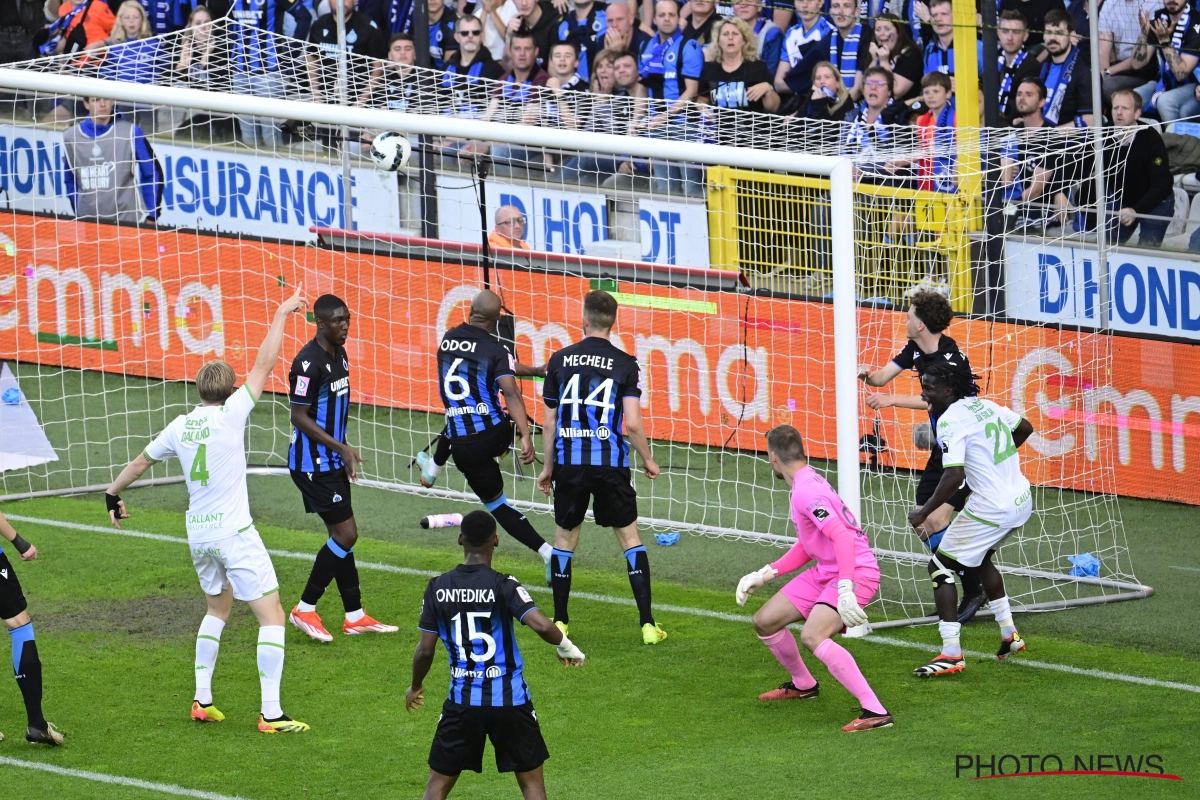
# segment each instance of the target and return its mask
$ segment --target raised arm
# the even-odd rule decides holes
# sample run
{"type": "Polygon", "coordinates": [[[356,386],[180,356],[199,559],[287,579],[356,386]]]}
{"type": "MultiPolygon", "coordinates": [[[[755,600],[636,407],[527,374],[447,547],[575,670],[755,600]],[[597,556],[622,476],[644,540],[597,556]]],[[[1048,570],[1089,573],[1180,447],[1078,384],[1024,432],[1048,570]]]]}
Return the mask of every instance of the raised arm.
{"type": "Polygon", "coordinates": [[[284,331],[288,315],[303,310],[307,305],[302,295],[303,285],[299,284],[292,297],[279,306],[267,334],[258,351],[255,362],[245,384],[255,401],[259,399],[278,359],[282,347],[284,331]]]}

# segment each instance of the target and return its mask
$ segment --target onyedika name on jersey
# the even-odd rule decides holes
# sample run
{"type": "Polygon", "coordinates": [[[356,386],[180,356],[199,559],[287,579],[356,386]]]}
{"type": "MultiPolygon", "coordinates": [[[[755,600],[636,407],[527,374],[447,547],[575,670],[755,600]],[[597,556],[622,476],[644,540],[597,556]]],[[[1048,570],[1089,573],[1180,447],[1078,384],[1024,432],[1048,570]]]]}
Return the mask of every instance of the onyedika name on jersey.
{"type": "Polygon", "coordinates": [[[437,589],[435,599],[439,602],[462,603],[491,603],[495,602],[494,589],[489,589],[456,588],[454,589],[437,589]]]}
{"type": "Polygon", "coordinates": [[[612,371],[614,360],[613,358],[594,355],[582,354],[573,354],[564,357],[563,362],[563,367],[592,367],[603,370],[612,371]]]}
{"type": "Polygon", "coordinates": [[[446,417],[454,417],[473,414],[477,414],[481,416],[485,416],[490,414],[490,407],[485,403],[480,403],[474,406],[467,406],[447,409],[445,413],[446,417]]]}
{"type": "Polygon", "coordinates": [[[600,426],[594,431],[590,429],[582,428],[574,428],[560,427],[558,432],[560,438],[566,439],[577,438],[596,438],[602,441],[606,441],[611,437],[611,432],[609,428],[605,426],[600,426]]]}
{"type": "Polygon", "coordinates": [[[224,512],[218,512],[216,513],[188,513],[186,519],[187,525],[191,528],[219,528],[223,523],[224,512]]]}
{"type": "Polygon", "coordinates": [[[340,396],[348,391],[349,377],[347,376],[330,383],[329,388],[330,393],[340,396]]]}

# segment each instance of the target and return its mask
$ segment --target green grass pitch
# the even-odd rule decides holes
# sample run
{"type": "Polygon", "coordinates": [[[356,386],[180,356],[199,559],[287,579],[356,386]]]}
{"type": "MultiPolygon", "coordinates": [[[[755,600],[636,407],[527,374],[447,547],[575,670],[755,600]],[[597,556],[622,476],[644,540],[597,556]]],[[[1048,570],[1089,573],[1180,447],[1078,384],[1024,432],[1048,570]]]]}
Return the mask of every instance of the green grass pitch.
{"type": "MultiPolygon", "coordinates": [[[[669,639],[654,648],[641,645],[634,608],[578,597],[572,603],[572,637],[590,657],[584,669],[563,670],[550,649],[528,631],[518,631],[530,686],[552,757],[546,766],[549,795],[558,798],[1041,797],[1053,792],[1078,797],[1196,797],[1200,780],[1200,693],[974,658],[963,675],[923,683],[910,675],[938,640],[934,628],[890,630],[883,641],[844,642],[898,722],[892,729],[848,736],[837,729],[856,714],[853,700],[811,655],[805,658],[824,689],[818,700],[764,706],[755,696],[786,678],[747,623],[696,614],[687,609],[746,615],[767,598],[765,590],[739,610],[731,598],[737,577],[772,556],[766,549],[686,536],[672,549],[649,544],[656,603],[669,639]],[[1163,768],[1184,781],[1112,777],[1054,777],[975,781],[954,774],[957,755],[1058,754],[1070,769],[1072,756],[1160,754],[1163,768]]],[[[314,727],[301,736],[263,736],[253,729],[258,707],[253,616],[239,603],[224,636],[214,684],[216,702],[230,718],[218,726],[191,722],[193,636],[205,609],[185,547],[166,542],[17,521],[17,528],[40,549],[36,563],[15,563],[30,602],[45,670],[47,715],[67,733],[67,746],[50,752],[21,742],[24,714],[14,681],[0,679],[0,755],[257,800],[288,797],[341,798],[418,797],[427,775],[425,760],[448,678],[441,650],[427,684],[427,708],[410,715],[402,708],[425,577],[362,568],[364,603],[370,614],[402,627],[394,636],[343,637],[322,646],[288,626],[283,696],[285,710],[314,727]]],[[[1124,500],[1123,508],[1138,576],[1159,591],[1152,600],[1016,618],[1031,647],[1026,660],[1200,686],[1199,573],[1200,549],[1193,536],[1196,509],[1124,500]]],[[[469,505],[363,489],[354,494],[362,538],[356,552],[360,561],[421,570],[449,570],[459,559],[452,531],[422,531],[416,522],[426,513],[471,509],[469,505]]],[[[301,514],[298,494],[285,477],[250,478],[251,507],[268,548],[314,554],[324,538],[319,521],[301,514]]],[[[154,798],[162,793],[31,771],[0,762],[7,795],[28,798],[154,798]]],[[[575,592],[621,598],[630,596],[620,556],[611,534],[587,524],[575,570],[575,592]]],[[[128,491],[132,530],[182,537],[186,495],[181,485],[128,491]]],[[[95,525],[105,523],[103,502],[93,496],[11,502],[0,508],[5,514],[95,525]]],[[[453,796],[518,797],[513,777],[495,773],[488,751],[483,775],[465,774],[453,796]]],[[[505,536],[495,564],[538,588],[541,562],[505,536]]],[[[295,603],[311,566],[307,560],[275,557],[285,608],[295,603]]],[[[990,620],[964,627],[964,647],[991,652],[999,635],[990,620]]],[[[342,611],[333,586],[319,607],[332,630],[342,611]]],[[[534,514],[534,525],[549,537],[550,519],[534,514]]],[[[549,594],[534,595],[548,611],[549,594]]]]}

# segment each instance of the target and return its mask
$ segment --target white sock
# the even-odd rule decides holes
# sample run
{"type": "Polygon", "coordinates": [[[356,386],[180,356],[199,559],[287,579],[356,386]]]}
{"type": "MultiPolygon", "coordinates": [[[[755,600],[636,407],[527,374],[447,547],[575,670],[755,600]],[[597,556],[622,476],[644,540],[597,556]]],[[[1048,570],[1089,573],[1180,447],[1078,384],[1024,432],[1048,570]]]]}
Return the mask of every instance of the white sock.
{"type": "Polygon", "coordinates": [[[1006,638],[1010,637],[1017,629],[1013,623],[1012,615],[1008,598],[1006,596],[995,600],[990,601],[989,606],[993,613],[997,623],[1001,629],[1002,636],[1006,638]]]}
{"type": "Polygon", "coordinates": [[[350,623],[356,622],[363,618],[365,614],[362,608],[358,609],[358,610],[345,613],[345,619],[350,623]]]}
{"type": "Polygon", "coordinates": [[[553,547],[548,543],[544,543],[538,550],[539,555],[542,557],[544,562],[548,562],[552,555],[553,547]]]}
{"type": "Polygon", "coordinates": [[[257,660],[260,677],[261,699],[261,714],[266,719],[275,719],[283,715],[280,703],[280,686],[285,654],[284,646],[285,638],[285,630],[283,626],[261,626],[259,632],[257,651],[257,660]]]}
{"type": "Polygon", "coordinates": [[[960,641],[960,634],[961,624],[957,622],[943,622],[939,622],[939,632],[943,640],[943,644],[941,654],[946,656],[955,657],[961,657],[962,653],[960,641]]]}
{"type": "Polygon", "coordinates": [[[211,689],[213,673],[218,655],[221,635],[226,622],[207,614],[201,622],[196,641],[195,672],[196,689],[195,700],[206,706],[213,703],[211,689]]]}
{"type": "Polygon", "coordinates": [[[441,465],[439,465],[431,458],[427,463],[425,472],[431,477],[435,477],[440,473],[441,465]]]}
{"type": "Polygon", "coordinates": [[[312,612],[316,610],[316,606],[312,604],[309,604],[301,600],[297,606],[297,610],[301,612],[312,612]]]}

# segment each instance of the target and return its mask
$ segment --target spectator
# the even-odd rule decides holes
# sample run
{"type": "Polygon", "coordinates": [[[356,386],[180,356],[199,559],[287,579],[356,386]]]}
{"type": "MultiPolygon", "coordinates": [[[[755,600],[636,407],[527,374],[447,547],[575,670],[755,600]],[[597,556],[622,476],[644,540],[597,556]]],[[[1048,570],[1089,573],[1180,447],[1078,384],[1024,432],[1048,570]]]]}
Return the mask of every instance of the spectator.
{"type": "Polygon", "coordinates": [[[712,42],[712,29],[717,17],[715,0],[689,0],[688,5],[690,13],[682,30],[684,39],[697,41],[703,48],[712,42]]]}
{"type": "Polygon", "coordinates": [[[1157,248],[1161,245],[1171,218],[1175,212],[1173,181],[1169,166],[1167,150],[1161,135],[1153,127],[1137,124],[1142,112],[1142,103],[1139,95],[1130,88],[1116,90],[1112,96],[1112,118],[1118,137],[1108,144],[1107,168],[1116,178],[1110,182],[1116,219],[1116,240],[1124,245],[1140,227],[1138,246],[1157,248]],[[1156,218],[1148,219],[1140,215],[1149,215],[1156,218]]]}
{"type": "Polygon", "coordinates": [[[825,59],[828,49],[827,40],[835,28],[821,16],[822,0],[795,0],[798,22],[786,32],[784,39],[784,49],[785,57],[781,59],[774,81],[775,88],[781,96],[794,95],[786,110],[792,110],[800,107],[810,94],[812,81],[811,72],[817,62],[825,59]]]}
{"type": "Polygon", "coordinates": [[[763,5],[761,0],[735,0],[732,9],[733,15],[747,23],[751,28],[757,39],[760,59],[774,79],[782,53],[783,31],[770,19],[763,15],[763,5]]]}
{"type": "MultiPolygon", "coordinates": [[[[1026,211],[1017,219],[1017,227],[1040,228],[1046,225],[1046,215],[1035,209],[1034,204],[1049,199],[1059,205],[1065,205],[1065,199],[1059,196],[1054,178],[1057,159],[1053,152],[1058,144],[1051,133],[1042,129],[1055,127],[1043,117],[1043,109],[1047,96],[1046,88],[1039,78],[1031,76],[1019,81],[1013,98],[1018,116],[1014,123],[1015,133],[1002,144],[1001,151],[1002,182],[1005,200],[1023,205],[1026,211]]],[[[1053,224],[1060,224],[1057,215],[1048,220],[1053,224]]]]}
{"type": "Polygon", "coordinates": [[[548,57],[551,44],[556,41],[559,25],[563,17],[549,0],[514,0],[518,14],[508,21],[505,37],[506,41],[506,49],[511,47],[511,42],[518,31],[527,31],[532,36],[536,50],[541,58],[548,57]]]}
{"type": "Polygon", "coordinates": [[[331,11],[318,19],[311,28],[310,41],[315,46],[316,54],[310,53],[307,59],[309,79],[313,102],[342,102],[361,106],[368,102],[381,65],[367,59],[384,60],[387,56],[388,45],[374,20],[356,11],[356,0],[340,0],[343,4],[346,47],[348,53],[360,58],[347,58],[347,78],[346,97],[344,101],[337,97],[338,66],[337,61],[339,50],[336,13],[331,11]]]}
{"type": "MultiPolygon", "coordinates": [[[[416,69],[416,46],[413,34],[393,34],[389,41],[386,62],[378,72],[367,95],[368,101],[394,111],[420,113],[431,109],[441,87],[441,76],[430,72],[416,69]]],[[[374,137],[370,134],[364,134],[360,140],[369,143],[374,137]]],[[[417,137],[409,137],[412,142],[417,137]]]]}
{"type": "Polygon", "coordinates": [[[951,95],[951,83],[949,77],[939,72],[927,74],[922,80],[922,99],[927,111],[917,119],[916,127],[922,155],[918,163],[918,190],[952,194],[957,192],[955,127],[956,123],[955,107],[951,95]]]}
{"type": "Polygon", "coordinates": [[[1111,94],[1118,89],[1126,88],[1135,90],[1141,98],[1144,107],[1150,102],[1158,75],[1157,63],[1148,63],[1140,69],[1135,68],[1133,56],[1135,45],[1141,35],[1140,18],[1142,14],[1151,15],[1160,7],[1160,0],[1107,0],[1099,10],[1099,63],[1102,74],[1102,96],[1105,103],[1109,102],[1111,94]]]}
{"type": "MultiPolygon", "coordinates": [[[[551,96],[545,104],[542,122],[548,126],[575,129],[579,127],[580,106],[585,103],[585,96],[590,88],[588,83],[577,71],[580,62],[577,44],[570,42],[560,42],[551,46],[550,55],[546,62],[549,67],[549,77],[546,82],[546,87],[551,96]]],[[[586,113],[586,107],[582,110],[586,113]]]]}
{"type": "Polygon", "coordinates": [[[1000,13],[998,32],[1000,51],[998,58],[999,92],[999,113],[1010,126],[1017,116],[1014,100],[1015,88],[1023,78],[1039,74],[1041,66],[1037,58],[1032,56],[1024,46],[1029,36],[1025,20],[1019,11],[1006,9],[1000,13]]]}
{"type": "MultiPolygon", "coordinates": [[[[281,39],[280,35],[307,41],[312,17],[300,0],[232,0],[230,14],[234,22],[227,34],[231,44],[232,88],[234,93],[270,98],[283,98],[285,93],[285,70],[294,60],[296,53],[291,42],[281,39]]],[[[280,129],[273,119],[247,115],[237,117],[243,143],[253,148],[261,144],[274,150],[282,141],[280,129]]]]}
{"type": "MultiPolygon", "coordinates": [[[[953,77],[955,73],[954,32],[952,0],[930,0],[928,5],[932,35],[924,46],[923,61],[925,74],[936,71],[953,77]]],[[[978,43],[980,64],[982,64],[982,43],[978,43]]],[[[982,65],[978,73],[982,75],[982,65]]]]}
{"type": "MultiPolygon", "coordinates": [[[[636,99],[645,95],[645,89],[640,85],[636,55],[627,51],[620,54],[603,49],[596,57],[593,67],[590,101],[583,127],[588,132],[624,135],[630,132],[636,99]]],[[[569,160],[563,167],[562,180],[564,184],[598,185],[619,171],[631,171],[628,166],[629,162],[608,154],[583,153],[569,160]]]]}
{"type": "Polygon", "coordinates": [[[3,0],[0,4],[0,63],[6,64],[36,58],[39,54],[33,43],[33,37],[46,26],[42,4],[33,0],[3,0]]]}
{"type": "MultiPolygon", "coordinates": [[[[482,117],[483,121],[498,121],[531,125],[539,119],[541,107],[539,90],[547,84],[548,74],[538,66],[537,57],[538,52],[533,33],[522,29],[511,36],[509,47],[511,69],[502,77],[500,85],[494,89],[488,108],[482,117]]],[[[549,168],[553,163],[549,154],[538,148],[528,148],[512,145],[495,145],[492,149],[493,163],[510,167],[519,164],[542,163],[549,168]]]]}
{"type": "MultiPolygon", "coordinates": [[[[85,49],[92,49],[99,46],[107,39],[116,24],[116,17],[110,6],[105,2],[92,2],[81,0],[82,8],[67,25],[63,35],[54,50],[55,54],[73,52],[67,47],[71,41],[78,38],[78,34],[73,34],[77,25],[82,27],[85,49]]],[[[65,0],[59,6],[57,13],[60,20],[66,18],[81,4],[72,0],[65,0]]]]}
{"type": "Polygon", "coordinates": [[[449,113],[466,118],[478,118],[487,106],[491,89],[490,82],[500,79],[505,72],[482,44],[483,22],[472,16],[463,16],[458,19],[454,36],[459,48],[450,54],[440,81],[440,93],[449,113]]]}
{"type": "Polygon", "coordinates": [[[930,36],[929,26],[931,20],[929,8],[925,0],[897,0],[897,8],[893,15],[903,22],[908,30],[909,37],[920,50],[925,42],[930,36]]]}
{"type": "Polygon", "coordinates": [[[560,22],[557,35],[558,41],[574,43],[579,53],[579,75],[586,80],[590,78],[591,63],[603,47],[608,28],[606,3],[593,0],[583,0],[576,3],[574,10],[566,13],[560,22]]]}
{"type": "Polygon", "coordinates": [[[903,104],[895,103],[892,94],[894,85],[890,71],[881,67],[870,67],[864,71],[863,91],[864,99],[860,103],[843,145],[843,154],[855,158],[855,179],[870,183],[905,187],[907,183],[896,164],[886,157],[898,144],[895,139],[898,115],[907,109],[903,104]]]}
{"type": "Polygon", "coordinates": [[[444,69],[446,61],[450,54],[456,48],[456,40],[454,36],[454,29],[456,21],[453,15],[449,13],[443,0],[428,0],[428,26],[429,56],[432,67],[438,69],[444,69]]]}
{"type": "Polygon", "coordinates": [[[1052,10],[1063,10],[1070,0],[1004,0],[1003,4],[997,3],[998,8],[1018,10],[1024,17],[1029,35],[1027,46],[1035,54],[1039,51],[1038,47],[1043,43],[1043,33],[1046,27],[1045,20],[1046,14],[1052,10]]]}
{"type": "Polygon", "coordinates": [[[856,111],[854,102],[850,96],[839,70],[829,61],[821,61],[813,69],[813,86],[805,117],[820,121],[845,122],[849,116],[856,111]]]}
{"type": "Polygon", "coordinates": [[[885,13],[875,18],[873,36],[874,40],[868,47],[871,57],[870,66],[882,67],[892,72],[895,95],[898,101],[906,103],[918,97],[920,92],[920,82],[924,73],[922,51],[912,39],[910,26],[893,14],[885,13]]]}
{"type": "Polygon", "coordinates": [[[604,36],[603,45],[604,49],[616,52],[629,51],[639,54],[653,36],[634,24],[634,16],[629,6],[622,2],[616,2],[609,5],[607,9],[607,31],[604,36]]]}
{"type": "MultiPolygon", "coordinates": [[[[153,35],[144,8],[138,0],[124,0],[117,11],[117,22],[108,39],[103,42],[107,48],[100,74],[104,79],[145,84],[155,84],[164,68],[165,56],[162,49],[162,40],[153,35]]],[[[143,105],[134,106],[123,104],[115,106],[118,117],[132,113],[142,130],[154,131],[154,111],[152,107],[143,105]]]]}
{"type": "Polygon", "coordinates": [[[863,70],[871,64],[870,46],[873,40],[871,28],[858,20],[858,8],[856,0],[830,0],[829,11],[834,28],[829,38],[829,60],[838,67],[853,99],[857,102],[862,96],[861,84],[863,70]]]}
{"type": "Polygon", "coordinates": [[[1086,127],[1092,125],[1091,76],[1086,57],[1073,41],[1074,19],[1062,9],[1054,9],[1046,14],[1045,21],[1044,43],[1048,54],[1047,60],[1042,64],[1040,75],[1048,94],[1043,114],[1046,120],[1053,125],[1065,127],[1086,127]]]}
{"type": "Polygon", "coordinates": [[[526,218],[520,209],[512,205],[504,205],[497,209],[495,217],[495,227],[488,237],[488,243],[493,247],[531,251],[532,247],[525,240],[526,218]]]}
{"type": "Polygon", "coordinates": [[[1196,101],[1193,85],[1196,81],[1193,73],[1200,58],[1200,16],[1188,0],[1163,0],[1164,6],[1151,17],[1143,13],[1139,13],[1141,32],[1132,57],[1134,69],[1139,69],[1150,63],[1157,47],[1159,55],[1160,69],[1155,106],[1162,121],[1168,122],[1200,113],[1200,102],[1196,101]]]}
{"type": "Polygon", "coordinates": [[[413,0],[388,0],[384,8],[384,21],[376,20],[377,24],[381,24],[381,30],[385,30],[391,35],[402,33],[412,33],[412,25],[414,17],[413,0]]]}
{"type": "Polygon", "coordinates": [[[115,118],[112,99],[90,98],[83,101],[89,115],[63,134],[63,153],[66,160],[64,175],[66,192],[78,219],[110,223],[134,224],[157,218],[162,196],[163,173],[141,128],[129,120],[115,118]]]}
{"type": "MultiPolygon", "coordinates": [[[[758,56],[757,38],[748,24],[736,16],[719,19],[712,29],[716,56],[703,67],[699,91],[700,98],[718,108],[761,113],[774,113],[780,105],[780,99],[772,86],[772,77],[758,56]]],[[[766,131],[767,125],[759,126],[754,118],[744,114],[732,114],[719,110],[717,114],[717,144],[735,145],[754,140],[766,131]]]]}
{"type": "Polygon", "coordinates": [[[153,36],[159,36],[182,29],[185,23],[184,15],[189,5],[181,0],[140,0],[153,36]]]}
{"type": "MultiPolygon", "coordinates": [[[[196,6],[189,15],[183,33],[173,40],[175,54],[171,63],[173,85],[209,91],[228,91],[229,74],[228,61],[218,49],[212,14],[206,6],[196,6]]],[[[172,113],[171,128],[178,128],[186,124],[190,132],[200,132],[211,140],[224,139],[233,136],[233,121],[231,117],[181,109],[168,109],[172,113]]]]}

